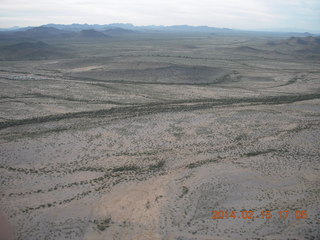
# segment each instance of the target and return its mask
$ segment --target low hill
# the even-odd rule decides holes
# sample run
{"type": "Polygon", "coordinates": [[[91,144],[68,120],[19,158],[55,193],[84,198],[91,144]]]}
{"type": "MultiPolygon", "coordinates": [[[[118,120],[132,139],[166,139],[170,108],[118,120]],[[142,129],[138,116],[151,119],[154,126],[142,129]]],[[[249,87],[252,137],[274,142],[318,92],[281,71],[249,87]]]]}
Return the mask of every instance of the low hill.
{"type": "Polygon", "coordinates": [[[291,37],[287,39],[279,41],[269,41],[268,40],[267,45],[272,46],[281,46],[287,45],[297,47],[320,47],[320,37],[310,36],[306,36],[308,37],[291,37]]]}
{"type": "Polygon", "coordinates": [[[320,46],[320,37],[309,36],[307,37],[292,37],[283,42],[286,44],[291,45],[296,45],[313,46],[320,46]]]}
{"type": "Polygon", "coordinates": [[[235,50],[243,52],[254,53],[265,53],[266,51],[259,49],[251,47],[245,46],[240,46],[236,48],[235,49],[235,50]]]}
{"type": "Polygon", "coordinates": [[[0,38],[5,39],[19,39],[22,41],[43,40],[55,38],[102,38],[111,37],[99,31],[97,31],[93,29],[86,29],[79,31],[70,31],[58,29],[54,27],[48,27],[42,26],[40,27],[36,27],[21,31],[9,32],[1,32],[0,34],[0,38]]]}
{"type": "Polygon", "coordinates": [[[64,58],[68,58],[73,56],[72,52],[68,49],[58,48],[50,45],[41,41],[36,42],[23,42],[11,45],[0,47],[0,60],[38,60],[45,59],[64,58]]]}
{"type": "Polygon", "coordinates": [[[292,54],[298,57],[309,58],[315,58],[319,59],[320,57],[320,37],[314,36],[308,36],[306,37],[291,37],[287,39],[283,40],[275,41],[271,41],[267,42],[267,45],[287,54],[292,54]]]}
{"type": "Polygon", "coordinates": [[[232,51],[234,52],[238,52],[242,54],[259,55],[270,55],[279,54],[279,52],[275,50],[269,50],[261,49],[245,46],[238,46],[240,47],[233,48],[232,51]]]}

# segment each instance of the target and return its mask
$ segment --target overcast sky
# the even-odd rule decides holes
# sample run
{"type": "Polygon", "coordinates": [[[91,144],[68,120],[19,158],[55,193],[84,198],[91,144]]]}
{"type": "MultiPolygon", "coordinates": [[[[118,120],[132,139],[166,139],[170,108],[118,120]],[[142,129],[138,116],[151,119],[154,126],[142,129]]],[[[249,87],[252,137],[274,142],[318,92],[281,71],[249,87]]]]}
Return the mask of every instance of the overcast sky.
{"type": "Polygon", "coordinates": [[[291,29],[320,32],[320,0],[62,0],[0,0],[0,27],[25,26],[37,26],[49,23],[71,24],[72,23],[104,24],[115,23],[131,23],[135,25],[178,25],[182,24],[195,25],[205,25],[209,26],[242,29],[291,29]]]}

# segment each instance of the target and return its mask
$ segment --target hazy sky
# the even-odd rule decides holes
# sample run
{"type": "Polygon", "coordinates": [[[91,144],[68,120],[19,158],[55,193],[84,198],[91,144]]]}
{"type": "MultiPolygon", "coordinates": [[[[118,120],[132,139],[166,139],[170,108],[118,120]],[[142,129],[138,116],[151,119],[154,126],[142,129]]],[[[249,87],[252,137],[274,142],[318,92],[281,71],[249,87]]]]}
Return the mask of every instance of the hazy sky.
{"type": "Polygon", "coordinates": [[[205,25],[217,27],[222,27],[242,29],[280,29],[284,28],[320,32],[320,0],[131,0],[30,0],[0,0],[0,27],[25,26],[38,26],[43,24],[52,23],[70,24],[71,23],[106,24],[118,22],[119,23],[131,23],[135,25],[178,25],[182,24],[195,25],[205,25]]]}

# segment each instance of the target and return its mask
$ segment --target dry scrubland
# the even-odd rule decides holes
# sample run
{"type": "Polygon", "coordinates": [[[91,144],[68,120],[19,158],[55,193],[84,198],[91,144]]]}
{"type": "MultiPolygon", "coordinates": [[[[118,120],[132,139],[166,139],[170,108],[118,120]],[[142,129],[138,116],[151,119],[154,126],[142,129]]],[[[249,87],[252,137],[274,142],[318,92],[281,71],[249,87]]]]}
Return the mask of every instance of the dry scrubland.
{"type": "Polygon", "coordinates": [[[305,50],[305,46],[283,44],[283,40],[270,37],[242,35],[235,36],[211,35],[141,35],[137,34],[104,40],[77,41],[66,43],[56,40],[50,44],[73,49],[78,54],[76,58],[32,61],[0,61],[1,110],[0,121],[0,206],[14,228],[18,239],[24,240],[47,239],[83,239],[90,240],[111,239],[162,240],[249,239],[319,239],[320,170],[320,98],[320,58],[305,50]],[[275,214],[280,210],[307,210],[310,218],[281,220],[276,214],[271,220],[256,219],[252,220],[234,219],[211,220],[213,210],[252,210],[256,211],[269,210],[275,214]]]}

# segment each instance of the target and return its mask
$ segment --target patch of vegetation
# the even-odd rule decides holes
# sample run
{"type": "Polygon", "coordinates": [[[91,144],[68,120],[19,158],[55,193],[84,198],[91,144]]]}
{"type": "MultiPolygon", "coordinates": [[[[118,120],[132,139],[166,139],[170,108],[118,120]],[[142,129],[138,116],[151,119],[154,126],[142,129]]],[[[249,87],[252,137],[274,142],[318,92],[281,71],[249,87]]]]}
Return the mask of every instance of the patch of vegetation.
{"type": "Polygon", "coordinates": [[[251,152],[244,154],[244,156],[249,157],[251,157],[265,154],[273,152],[277,152],[279,150],[273,149],[269,149],[264,151],[259,151],[251,152]]]}
{"type": "Polygon", "coordinates": [[[0,129],[4,129],[10,127],[29,124],[34,124],[58,121],[66,119],[79,118],[94,118],[110,116],[116,119],[133,117],[164,112],[180,112],[198,110],[211,108],[215,106],[250,103],[253,104],[280,104],[291,103],[299,101],[311,100],[320,98],[320,94],[307,94],[303,95],[286,95],[266,97],[237,98],[215,99],[210,98],[202,99],[182,100],[178,100],[164,103],[162,102],[158,103],[142,104],[137,106],[123,107],[119,107],[108,109],[104,109],[92,111],[86,111],[51,115],[24,119],[10,120],[11,121],[0,122],[0,129]]]}
{"type": "Polygon", "coordinates": [[[181,198],[189,192],[189,189],[185,186],[183,186],[182,189],[182,194],[180,195],[180,199],[181,198]]]}
{"type": "Polygon", "coordinates": [[[100,220],[94,220],[93,223],[96,224],[96,228],[97,227],[99,231],[103,231],[107,228],[109,227],[112,222],[112,221],[111,217],[108,218],[100,220]]]}
{"type": "Polygon", "coordinates": [[[240,141],[245,140],[249,137],[245,134],[241,134],[237,136],[237,137],[233,140],[237,142],[240,141]]]}
{"type": "Polygon", "coordinates": [[[136,171],[140,170],[140,167],[133,165],[124,165],[124,166],[113,168],[112,171],[115,172],[131,171],[136,171]]]}
{"type": "Polygon", "coordinates": [[[0,168],[5,169],[9,171],[18,172],[26,174],[39,174],[40,171],[39,170],[30,168],[31,169],[23,168],[17,168],[9,166],[6,166],[0,165],[0,168]]]}
{"type": "Polygon", "coordinates": [[[48,98],[56,100],[63,100],[73,102],[82,102],[90,104],[109,104],[122,105],[126,105],[125,103],[121,103],[109,100],[97,99],[83,99],[71,97],[66,96],[50,95],[43,94],[39,93],[34,93],[30,94],[25,94],[25,96],[28,96],[38,98],[48,98]]]}
{"type": "Polygon", "coordinates": [[[149,170],[155,171],[156,170],[160,170],[164,168],[165,162],[166,161],[162,160],[160,161],[155,164],[149,165],[149,170]]]}
{"type": "Polygon", "coordinates": [[[219,159],[206,159],[208,160],[204,160],[188,164],[186,167],[191,169],[194,168],[199,167],[203,165],[211,163],[218,162],[219,159]]]}

